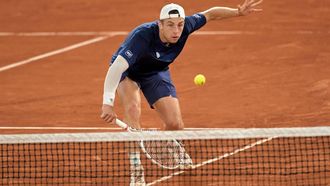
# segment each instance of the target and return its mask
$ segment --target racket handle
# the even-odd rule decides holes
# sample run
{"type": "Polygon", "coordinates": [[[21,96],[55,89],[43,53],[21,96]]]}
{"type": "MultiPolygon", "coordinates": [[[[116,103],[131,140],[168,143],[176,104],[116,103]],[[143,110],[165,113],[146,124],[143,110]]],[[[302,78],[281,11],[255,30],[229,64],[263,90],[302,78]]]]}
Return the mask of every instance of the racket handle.
{"type": "Polygon", "coordinates": [[[128,125],[122,121],[118,119],[117,118],[115,123],[122,128],[126,130],[128,129],[128,125]]]}

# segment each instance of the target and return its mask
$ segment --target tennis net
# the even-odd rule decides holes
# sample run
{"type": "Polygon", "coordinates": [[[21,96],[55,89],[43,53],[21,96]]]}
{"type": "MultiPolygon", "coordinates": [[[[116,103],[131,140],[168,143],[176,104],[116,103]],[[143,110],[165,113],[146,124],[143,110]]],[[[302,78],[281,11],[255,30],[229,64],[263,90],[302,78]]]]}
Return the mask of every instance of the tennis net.
{"type": "Polygon", "coordinates": [[[330,127],[311,127],[309,128],[235,129],[186,131],[138,132],[132,133],[124,132],[102,133],[40,134],[10,135],[0,135],[0,185],[227,185],[319,185],[330,185],[330,127]],[[142,140],[158,142],[175,139],[182,145],[192,161],[189,166],[170,169],[163,168],[148,159],[137,143],[142,140]]]}

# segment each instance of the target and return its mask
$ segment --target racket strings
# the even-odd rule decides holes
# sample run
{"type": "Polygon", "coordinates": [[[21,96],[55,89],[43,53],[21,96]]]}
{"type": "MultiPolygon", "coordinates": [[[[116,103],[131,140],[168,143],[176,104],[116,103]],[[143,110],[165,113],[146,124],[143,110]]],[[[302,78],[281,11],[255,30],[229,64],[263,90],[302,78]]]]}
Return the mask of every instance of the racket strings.
{"type": "Polygon", "coordinates": [[[158,140],[156,141],[143,141],[143,145],[144,150],[147,155],[147,157],[153,161],[157,164],[165,168],[166,168],[174,169],[178,167],[185,168],[193,163],[190,157],[185,151],[183,147],[182,142],[178,142],[175,140],[158,140]]]}

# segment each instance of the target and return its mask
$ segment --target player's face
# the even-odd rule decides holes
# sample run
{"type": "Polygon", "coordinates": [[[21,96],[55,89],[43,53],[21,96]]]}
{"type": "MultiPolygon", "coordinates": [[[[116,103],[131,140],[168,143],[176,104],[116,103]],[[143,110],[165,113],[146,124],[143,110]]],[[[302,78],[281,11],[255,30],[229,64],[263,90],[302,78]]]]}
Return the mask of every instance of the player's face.
{"type": "Polygon", "coordinates": [[[184,26],[184,19],[182,18],[169,18],[171,19],[166,19],[159,22],[160,37],[163,43],[176,43],[179,39],[182,33],[184,26]]]}

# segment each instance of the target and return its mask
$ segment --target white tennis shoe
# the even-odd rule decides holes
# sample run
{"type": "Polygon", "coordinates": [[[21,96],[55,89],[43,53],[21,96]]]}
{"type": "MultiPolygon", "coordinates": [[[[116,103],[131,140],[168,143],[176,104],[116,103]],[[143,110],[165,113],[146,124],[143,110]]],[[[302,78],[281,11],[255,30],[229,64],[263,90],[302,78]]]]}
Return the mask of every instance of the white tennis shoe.
{"type": "Polygon", "coordinates": [[[137,164],[135,165],[131,165],[131,169],[130,172],[131,170],[130,186],[145,186],[146,184],[144,177],[144,170],[142,165],[141,164],[137,164]]]}
{"type": "Polygon", "coordinates": [[[139,152],[132,152],[134,153],[130,153],[130,172],[131,170],[130,186],[145,186],[146,184],[144,177],[144,170],[143,165],[142,165],[140,160],[140,156],[139,152]]]}

